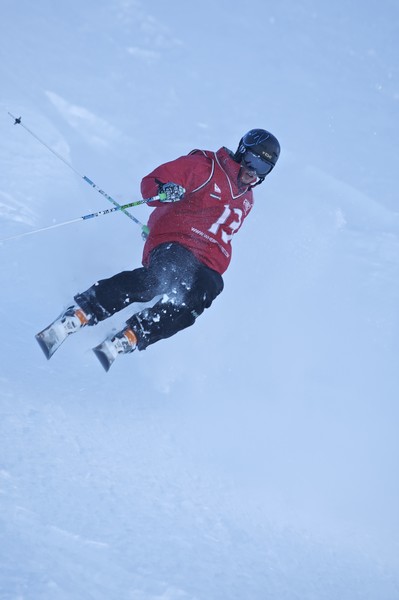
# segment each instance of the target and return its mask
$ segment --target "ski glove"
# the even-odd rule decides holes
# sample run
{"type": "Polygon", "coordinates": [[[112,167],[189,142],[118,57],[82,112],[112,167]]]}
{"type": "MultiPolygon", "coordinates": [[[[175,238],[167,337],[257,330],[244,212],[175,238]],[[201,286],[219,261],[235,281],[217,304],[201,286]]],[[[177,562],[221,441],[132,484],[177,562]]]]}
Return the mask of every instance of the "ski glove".
{"type": "Polygon", "coordinates": [[[165,203],[177,202],[183,198],[185,193],[185,189],[181,186],[175,183],[171,182],[166,182],[168,183],[160,184],[158,189],[160,197],[159,200],[165,203]]]}

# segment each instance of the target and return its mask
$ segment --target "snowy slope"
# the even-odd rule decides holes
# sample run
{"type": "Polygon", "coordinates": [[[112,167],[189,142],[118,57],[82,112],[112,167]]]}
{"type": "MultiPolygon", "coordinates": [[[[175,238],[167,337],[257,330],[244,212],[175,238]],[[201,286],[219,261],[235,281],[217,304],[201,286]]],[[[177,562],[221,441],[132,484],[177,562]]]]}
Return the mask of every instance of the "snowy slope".
{"type": "MultiPolygon", "coordinates": [[[[196,148],[235,147],[242,133],[253,127],[270,128],[281,140],[283,151],[277,170],[256,192],[256,208],[236,240],[232,265],[225,278],[225,291],[193,327],[142,352],[119,360],[106,375],[90,350],[114,327],[119,327],[129,311],[71,338],[50,362],[46,362],[33,336],[68,304],[73,294],[101,278],[139,264],[142,245],[139,228],[120,213],[1,243],[0,490],[0,600],[296,600],[395,600],[399,597],[398,372],[399,229],[397,201],[398,77],[397,65],[399,10],[396,1],[382,0],[377,13],[372,2],[323,3],[307,0],[273,3],[255,0],[249,6],[233,1],[192,3],[130,0],[108,0],[62,3],[3,0],[1,24],[0,169],[0,239],[67,220],[110,206],[106,200],[13,121],[6,111],[17,115],[52,148],[121,203],[138,198],[140,178],[158,164],[196,148]]],[[[141,206],[134,214],[145,221],[150,211],[141,206]]]]}

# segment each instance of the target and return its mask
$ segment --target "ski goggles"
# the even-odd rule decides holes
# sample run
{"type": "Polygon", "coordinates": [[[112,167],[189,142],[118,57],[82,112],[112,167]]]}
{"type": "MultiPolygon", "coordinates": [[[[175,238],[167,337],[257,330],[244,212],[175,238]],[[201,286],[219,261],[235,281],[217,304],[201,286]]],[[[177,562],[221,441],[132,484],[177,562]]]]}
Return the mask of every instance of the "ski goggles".
{"type": "Polygon", "coordinates": [[[273,164],[265,160],[258,155],[248,150],[244,154],[242,161],[245,166],[248,170],[255,171],[257,176],[261,179],[270,173],[274,166],[273,164]]]}

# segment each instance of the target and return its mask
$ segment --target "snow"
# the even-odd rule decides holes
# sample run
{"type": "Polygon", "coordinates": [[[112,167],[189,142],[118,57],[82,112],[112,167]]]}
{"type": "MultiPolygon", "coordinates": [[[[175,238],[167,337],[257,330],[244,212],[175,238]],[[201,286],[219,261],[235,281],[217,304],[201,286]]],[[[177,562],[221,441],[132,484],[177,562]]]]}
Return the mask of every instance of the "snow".
{"type": "MultiPolygon", "coordinates": [[[[70,220],[112,206],[6,114],[21,115],[24,123],[75,168],[122,204],[139,199],[139,180],[156,166],[196,148],[235,147],[243,133],[253,127],[269,128],[282,142],[279,166],[255,192],[255,207],[235,241],[232,266],[225,275],[225,291],[193,327],[142,352],[119,359],[106,374],[90,350],[131,314],[131,308],[71,338],[48,363],[33,337],[69,303],[72,296],[99,279],[139,265],[142,247],[139,226],[117,213],[1,243],[0,316],[3,330],[0,375],[0,600],[337,600],[395,600],[399,597],[398,370],[399,230],[397,200],[398,178],[398,4],[389,0],[370,2],[321,3],[310,0],[193,3],[132,0],[104,0],[62,3],[3,0],[1,25],[0,172],[0,239],[70,220]]],[[[148,219],[148,207],[130,209],[140,221],[148,219]]]]}

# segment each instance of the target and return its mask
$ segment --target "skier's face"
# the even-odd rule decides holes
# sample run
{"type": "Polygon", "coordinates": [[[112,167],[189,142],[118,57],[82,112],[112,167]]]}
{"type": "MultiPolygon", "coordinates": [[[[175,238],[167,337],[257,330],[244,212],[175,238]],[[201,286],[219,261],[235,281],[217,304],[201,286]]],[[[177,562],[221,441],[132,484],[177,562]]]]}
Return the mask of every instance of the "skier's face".
{"type": "Polygon", "coordinates": [[[249,185],[255,183],[257,179],[257,175],[255,170],[248,168],[246,165],[242,164],[241,167],[239,174],[239,179],[241,183],[245,185],[249,185]]]}

